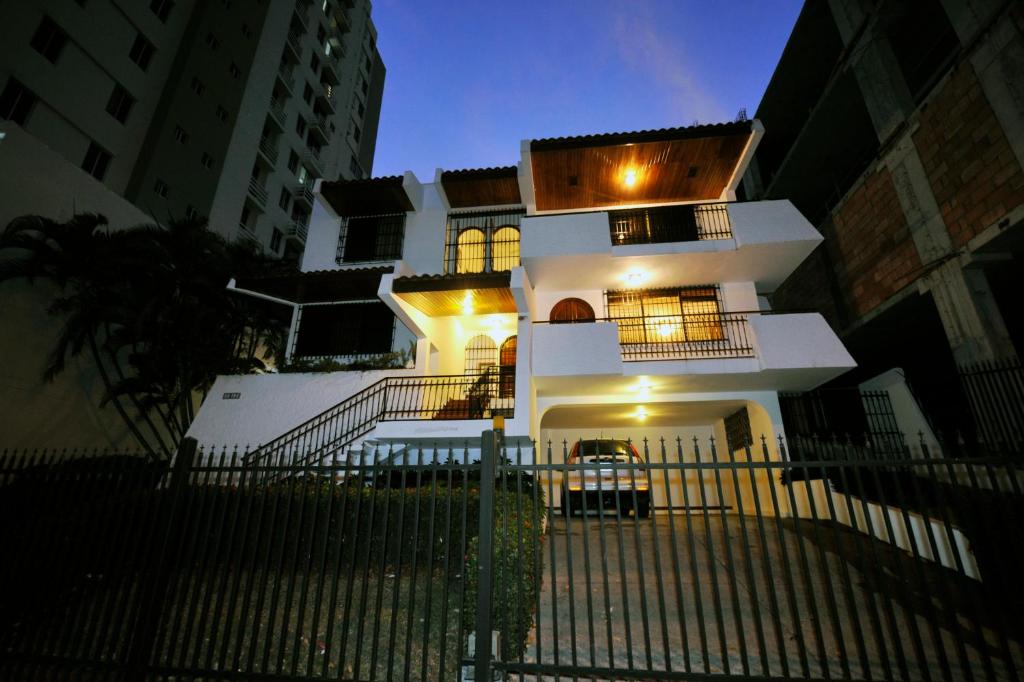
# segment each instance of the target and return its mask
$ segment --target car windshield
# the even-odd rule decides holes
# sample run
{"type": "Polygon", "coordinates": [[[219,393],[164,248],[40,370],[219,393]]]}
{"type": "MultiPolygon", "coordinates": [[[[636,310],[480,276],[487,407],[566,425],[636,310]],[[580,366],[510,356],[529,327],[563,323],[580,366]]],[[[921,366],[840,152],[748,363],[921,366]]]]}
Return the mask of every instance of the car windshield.
{"type": "Polygon", "coordinates": [[[616,455],[624,455],[628,458],[632,453],[629,443],[623,440],[612,440],[598,440],[582,441],[579,446],[578,455],[587,457],[602,456],[599,461],[617,461],[616,455]],[[604,456],[611,456],[606,459],[604,456]]]}

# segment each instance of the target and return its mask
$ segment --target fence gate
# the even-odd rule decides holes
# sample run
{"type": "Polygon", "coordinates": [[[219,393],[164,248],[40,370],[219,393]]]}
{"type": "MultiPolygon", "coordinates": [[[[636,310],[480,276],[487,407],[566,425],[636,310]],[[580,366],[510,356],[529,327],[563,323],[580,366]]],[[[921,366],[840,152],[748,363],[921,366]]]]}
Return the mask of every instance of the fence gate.
{"type": "MultiPolygon", "coordinates": [[[[497,473],[493,520],[480,516],[480,597],[490,591],[493,600],[476,611],[476,640],[490,642],[469,659],[476,679],[749,679],[936,680],[1017,679],[1024,660],[1022,649],[1024,593],[1019,577],[1024,561],[1018,530],[1024,518],[1019,464],[1011,459],[954,460],[931,457],[897,462],[846,442],[806,444],[804,462],[785,462],[785,447],[762,439],[752,447],[721,453],[714,441],[637,442],[637,456],[571,457],[573,444],[549,444],[528,462],[520,452],[500,448],[493,464],[485,448],[482,465],[485,482],[492,465],[497,473]]],[[[481,488],[482,505],[493,491],[481,488]]]]}

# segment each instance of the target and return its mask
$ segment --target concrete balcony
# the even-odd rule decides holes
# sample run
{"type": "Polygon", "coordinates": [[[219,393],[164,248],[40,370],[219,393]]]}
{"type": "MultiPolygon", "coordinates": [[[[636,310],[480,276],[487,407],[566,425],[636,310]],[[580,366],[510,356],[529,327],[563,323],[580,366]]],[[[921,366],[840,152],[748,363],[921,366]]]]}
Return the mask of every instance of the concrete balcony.
{"type": "Polygon", "coordinates": [[[663,390],[677,392],[749,390],[809,390],[855,367],[855,362],[820,314],[725,314],[721,333],[713,340],[645,344],[640,354],[631,331],[616,321],[562,324],[535,324],[532,335],[532,372],[538,395],[580,395],[605,392],[617,393],[640,377],[657,377],[663,390]]]}
{"type": "Polygon", "coordinates": [[[248,186],[248,194],[262,210],[266,206],[268,195],[266,188],[259,181],[254,178],[251,178],[248,186]]]}
{"type": "Polygon", "coordinates": [[[286,114],[283,101],[278,100],[272,100],[269,108],[270,120],[276,125],[280,132],[284,132],[287,121],[287,114],[286,114]]]}
{"type": "Polygon", "coordinates": [[[308,234],[308,225],[297,221],[293,221],[283,226],[282,230],[286,239],[295,241],[303,245],[305,244],[308,234]]]}
{"type": "Polygon", "coordinates": [[[614,222],[609,211],[534,216],[523,219],[521,227],[521,259],[533,286],[548,289],[621,289],[632,272],[642,272],[645,287],[698,285],[703,283],[738,280],[753,281],[758,289],[771,290],[778,286],[822,240],[821,236],[788,200],[726,203],[726,228],[704,229],[697,226],[686,240],[613,245],[614,222]]]}
{"type": "Polygon", "coordinates": [[[311,210],[314,206],[314,196],[312,186],[312,182],[308,181],[307,182],[297,184],[292,187],[292,193],[295,201],[303,203],[311,210]]]}
{"type": "Polygon", "coordinates": [[[278,154],[276,143],[268,138],[262,138],[258,146],[259,157],[267,164],[269,168],[273,168],[277,162],[278,154]]]}

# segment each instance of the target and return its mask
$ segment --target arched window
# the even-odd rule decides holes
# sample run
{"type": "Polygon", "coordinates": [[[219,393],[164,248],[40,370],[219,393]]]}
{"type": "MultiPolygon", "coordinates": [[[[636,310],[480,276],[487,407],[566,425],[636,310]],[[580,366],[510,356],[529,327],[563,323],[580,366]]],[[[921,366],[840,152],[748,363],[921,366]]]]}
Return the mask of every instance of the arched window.
{"type": "Polygon", "coordinates": [[[491,248],[491,256],[492,272],[509,271],[520,264],[520,231],[516,227],[507,225],[496,228],[492,233],[491,248]]]}
{"type": "Polygon", "coordinates": [[[468,376],[481,375],[497,365],[498,359],[497,346],[491,337],[484,335],[476,335],[469,340],[465,348],[465,356],[464,373],[468,376]]]}
{"type": "Polygon", "coordinates": [[[551,310],[549,316],[549,320],[554,323],[562,323],[591,322],[595,320],[595,315],[591,306],[584,300],[577,298],[567,298],[556,303],[551,310]]]}
{"type": "Polygon", "coordinates": [[[479,273],[484,271],[485,267],[486,245],[486,237],[484,231],[474,226],[463,230],[458,234],[457,244],[456,273],[479,273]]]}
{"type": "Polygon", "coordinates": [[[500,378],[499,389],[499,398],[514,397],[515,391],[516,356],[517,352],[517,336],[511,336],[502,343],[499,353],[499,374],[500,378]]]}

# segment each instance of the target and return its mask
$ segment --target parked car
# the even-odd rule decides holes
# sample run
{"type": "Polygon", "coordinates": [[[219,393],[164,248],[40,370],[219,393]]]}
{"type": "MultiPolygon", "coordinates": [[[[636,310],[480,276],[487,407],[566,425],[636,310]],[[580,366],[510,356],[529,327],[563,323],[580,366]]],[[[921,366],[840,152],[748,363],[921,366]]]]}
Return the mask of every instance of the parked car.
{"type": "Polygon", "coordinates": [[[634,445],[625,440],[596,439],[577,441],[573,447],[567,461],[568,465],[603,465],[599,468],[571,469],[563,473],[561,501],[561,512],[563,516],[584,510],[584,493],[587,511],[614,508],[621,514],[627,514],[632,510],[638,518],[647,518],[650,513],[650,494],[647,472],[643,467],[644,461],[634,445]]]}

